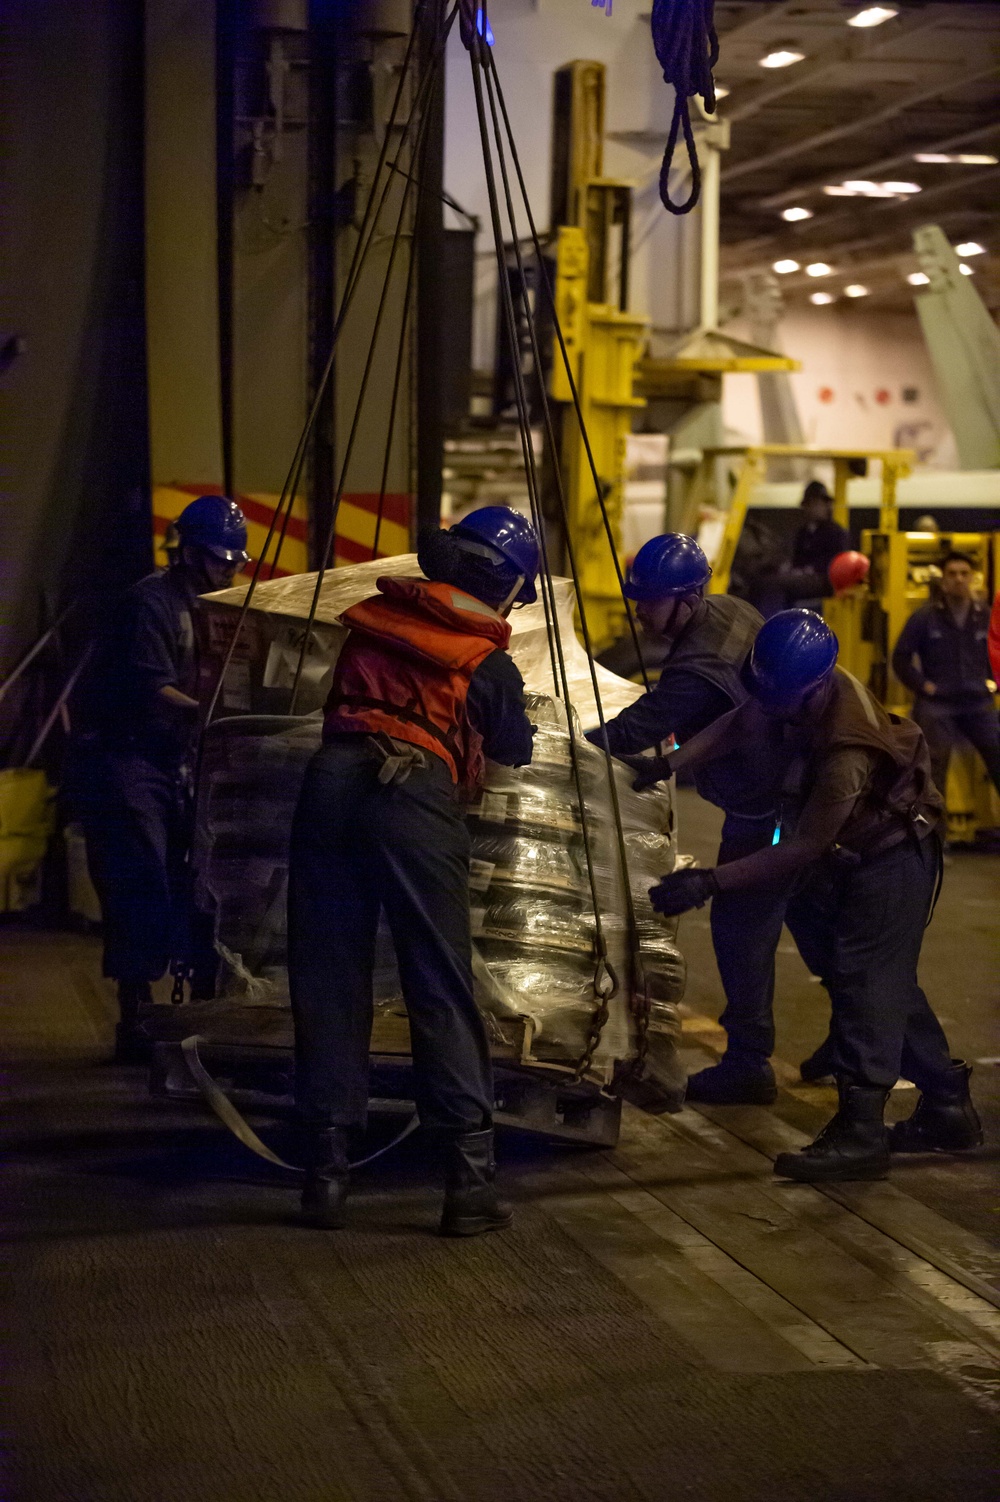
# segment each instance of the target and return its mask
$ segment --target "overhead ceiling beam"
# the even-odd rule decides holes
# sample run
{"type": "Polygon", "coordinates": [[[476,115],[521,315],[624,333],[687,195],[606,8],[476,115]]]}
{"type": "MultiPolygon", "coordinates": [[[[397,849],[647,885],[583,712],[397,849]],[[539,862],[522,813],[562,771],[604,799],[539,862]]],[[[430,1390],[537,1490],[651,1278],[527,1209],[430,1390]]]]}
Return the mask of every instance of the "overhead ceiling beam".
{"type": "MultiPolygon", "coordinates": [[[[814,246],[798,245],[790,248],[785,242],[775,242],[770,236],[732,243],[722,248],[721,259],[728,275],[745,270],[759,270],[767,267],[779,252],[793,252],[796,257],[820,255],[829,260],[843,257],[879,244],[895,240],[926,221],[928,215],[915,213],[912,218],[874,233],[859,213],[851,222],[856,234],[855,238],[831,245],[826,241],[814,246]]],[[[986,211],[959,208],[933,214],[934,222],[940,225],[955,223],[964,226],[995,221],[995,216],[986,211]]]]}
{"type": "MultiPolygon", "coordinates": [[[[871,180],[878,174],[912,161],[917,152],[944,153],[979,140],[1000,130],[1000,118],[969,131],[927,143],[916,144],[901,153],[849,168],[851,178],[871,180]]],[[[767,209],[783,207],[822,189],[831,179],[831,173],[803,182],[757,201],[756,207],[767,209]]]]}
{"type": "Polygon", "coordinates": [[[743,38],[780,18],[794,8],[799,8],[796,0],[782,0],[782,3],[754,7],[757,13],[747,19],[738,21],[736,25],[718,33],[720,42],[729,42],[738,38],[743,38]]]}
{"type": "Polygon", "coordinates": [[[923,85],[897,97],[893,102],[879,109],[854,115],[840,124],[810,135],[804,135],[772,150],[736,163],[722,170],[721,181],[726,184],[784,161],[793,159],[861,132],[868,131],[896,117],[907,110],[930,99],[953,92],[983,78],[998,75],[997,64],[992,60],[972,66],[961,74],[950,74],[931,85],[923,85]]]}
{"type": "Polygon", "coordinates": [[[733,88],[722,108],[723,117],[736,123],[751,117],[773,101],[810,86],[829,72],[845,63],[863,62],[909,35],[935,27],[940,24],[942,17],[938,11],[918,11],[897,18],[886,27],[875,30],[859,30],[845,26],[843,33],[837,40],[800,63],[771,73],[765,78],[733,88]]]}
{"type": "MultiPolygon", "coordinates": [[[[832,252],[829,231],[834,225],[861,227],[863,223],[871,224],[871,216],[908,210],[910,219],[916,222],[926,219],[925,207],[929,201],[997,177],[1000,172],[999,165],[963,175],[924,191],[918,196],[902,199],[864,201],[865,220],[861,220],[857,209],[838,213],[818,223],[810,221],[808,225],[809,243],[790,246],[788,236],[775,237],[770,240],[770,252],[794,250],[796,254],[820,253],[827,259],[832,252]]],[[[744,243],[725,247],[728,253],[746,255],[748,246],[744,243]]],[[[878,228],[869,239],[878,240],[878,228]]],[[[757,242],[763,252],[764,245],[757,242]]]]}

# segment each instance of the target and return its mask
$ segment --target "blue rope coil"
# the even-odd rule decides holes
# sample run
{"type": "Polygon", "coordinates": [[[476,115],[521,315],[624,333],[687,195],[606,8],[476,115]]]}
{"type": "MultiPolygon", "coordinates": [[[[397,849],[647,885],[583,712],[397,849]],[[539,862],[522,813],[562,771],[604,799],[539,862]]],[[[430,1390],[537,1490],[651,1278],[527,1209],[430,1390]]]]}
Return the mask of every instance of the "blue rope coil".
{"type": "Polygon", "coordinates": [[[716,105],[713,69],[719,54],[718,38],[714,26],[714,0],[653,0],[651,26],[654,49],[666,82],[675,89],[674,109],[660,173],[659,190],[661,201],[669,212],[678,215],[690,212],[698,202],[701,190],[701,172],[690,118],[688,101],[693,94],[702,95],[707,113],[714,114],[716,105]],[[685,203],[674,202],[669,193],[669,175],[680,132],[685,139],[692,176],[691,191],[685,203]]]}

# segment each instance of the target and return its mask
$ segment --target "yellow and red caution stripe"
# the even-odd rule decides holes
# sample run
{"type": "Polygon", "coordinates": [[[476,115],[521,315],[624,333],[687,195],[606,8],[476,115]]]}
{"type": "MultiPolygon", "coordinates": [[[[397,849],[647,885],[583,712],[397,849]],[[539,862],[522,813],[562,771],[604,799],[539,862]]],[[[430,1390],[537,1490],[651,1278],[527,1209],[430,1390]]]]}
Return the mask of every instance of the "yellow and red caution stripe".
{"type": "MultiPolygon", "coordinates": [[[[358,493],[343,494],[337,518],[335,541],[335,566],[372,561],[379,508],[379,493],[358,493]]],[[[378,557],[396,556],[410,551],[412,497],[405,493],[386,493],[382,498],[382,520],[378,530],[378,557]]]]}
{"type": "MultiPolygon", "coordinates": [[[[335,567],[372,560],[380,496],[376,493],[344,493],[338,514],[335,541],[335,567]]],[[[300,495],[295,497],[276,569],[273,563],[277,539],[273,537],[260,575],[264,579],[308,571],[308,527],[306,498],[300,495]]],[[[382,499],[382,516],[377,557],[393,556],[410,551],[412,497],[405,493],[387,493],[382,499]]],[[[191,499],[203,494],[224,494],[219,485],[177,483],[158,485],[153,488],[153,534],[159,541],[191,499]]],[[[246,516],[251,563],[246,566],[249,573],[263,546],[280,497],[267,493],[233,494],[246,516]]],[[[166,562],[159,546],[157,562],[166,562]]]]}

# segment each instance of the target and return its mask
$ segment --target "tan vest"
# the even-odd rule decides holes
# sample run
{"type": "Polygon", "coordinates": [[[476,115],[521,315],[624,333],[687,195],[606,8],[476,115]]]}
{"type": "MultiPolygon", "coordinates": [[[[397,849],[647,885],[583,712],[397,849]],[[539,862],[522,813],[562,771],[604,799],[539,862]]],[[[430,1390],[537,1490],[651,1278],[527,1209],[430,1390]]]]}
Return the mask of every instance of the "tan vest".
{"type": "Polygon", "coordinates": [[[808,798],[819,760],[837,749],[860,746],[880,753],[872,786],[859,800],[841,833],[837,843],[860,854],[872,853],[899,831],[909,831],[921,839],[937,827],[944,811],[944,800],[932,781],[929,756],[922,732],[914,722],[888,713],[862,683],[839,667],[834,675],[832,695],[815,731],[814,750],[807,763],[803,783],[803,798],[808,798]]]}

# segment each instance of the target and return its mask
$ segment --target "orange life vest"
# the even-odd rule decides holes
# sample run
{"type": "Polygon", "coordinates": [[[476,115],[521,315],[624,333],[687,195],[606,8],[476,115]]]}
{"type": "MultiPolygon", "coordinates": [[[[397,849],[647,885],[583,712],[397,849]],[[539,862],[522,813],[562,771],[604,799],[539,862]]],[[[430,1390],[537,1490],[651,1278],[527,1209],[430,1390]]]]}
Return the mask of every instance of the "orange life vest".
{"type": "Polygon", "coordinates": [[[348,609],[340,619],[350,632],[336,665],[324,726],[325,735],[347,732],[382,733],[432,752],[445,760],[454,782],[470,788],[479,780],[483,767],[482,740],[467,718],[466,703],[471,674],[489,654],[510,644],[510,625],[497,612],[471,595],[443,583],[383,577],[376,581],[379,594],[348,609]]]}

